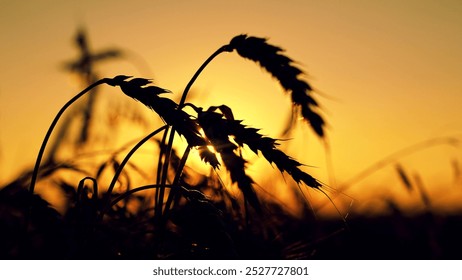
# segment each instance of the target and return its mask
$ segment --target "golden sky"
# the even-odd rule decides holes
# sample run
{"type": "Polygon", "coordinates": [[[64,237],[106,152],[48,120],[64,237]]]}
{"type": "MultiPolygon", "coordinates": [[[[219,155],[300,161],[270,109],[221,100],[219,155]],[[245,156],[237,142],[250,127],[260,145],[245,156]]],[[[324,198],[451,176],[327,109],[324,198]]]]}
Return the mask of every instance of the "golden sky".
{"type": "MultiPolygon", "coordinates": [[[[154,78],[156,84],[180,94],[194,72],[209,55],[236,35],[244,33],[254,36],[269,38],[269,43],[280,46],[306,71],[309,82],[320,92],[318,96],[329,124],[328,136],[332,151],[332,159],[337,183],[345,182],[375,162],[403,148],[436,137],[462,137],[462,31],[462,2],[455,0],[433,1],[427,0],[393,1],[324,1],[304,0],[282,1],[150,1],[144,0],[122,1],[31,1],[16,1],[0,0],[0,169],[0,183],[10,179],[23,167],[32,165],[48,125],[61,106],[83,88],[61,68],[63,62],[78,57],[72,40],[79,26],[84,26],[88,31],[91,46],[95,51],[107,48],[118,48],[134,54],[130,59],[103,63],[98,68],[99,73],[108,77],[124,74],[154,78]]],[[[210,64],[192,90],[204,106],[226,104],[234,108],[236,117],[274,137],[278,137],[290,107],[290,102],[276,82],[256,65],[233,54],[223,54],[210,64]]],[[[451,161],[460,158],[460,149],[445,145],[436,145],[413,156],[402,158],[404,165],[421,174],[427,182],[451,182],[451,161]]],[[[316,166],[310,172],[328,182],[326,160],[321,143],[308,129],[303,128],[289,151],[307,165],[316,166]]],[[[397,177],[391,168],[383,176],[397,177]]],[[[380,184],[383,178],[378,174],[373,179],[380,184]]]]}

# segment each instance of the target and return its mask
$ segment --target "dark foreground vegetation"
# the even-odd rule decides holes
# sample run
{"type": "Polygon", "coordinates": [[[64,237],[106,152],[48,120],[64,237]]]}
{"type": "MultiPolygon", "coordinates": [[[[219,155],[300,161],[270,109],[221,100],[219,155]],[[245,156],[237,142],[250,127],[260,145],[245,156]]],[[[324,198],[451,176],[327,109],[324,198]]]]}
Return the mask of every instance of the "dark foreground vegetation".
{"type": "MultiPolygon", "coordinates": [[[[265,205],[265,218],[254,214],[246,220],[242,217],[237,217],[231,213],[223,201],[215,202],[191,200],[175,208],[171,213],[171,224],[165,232],[157,232],[153,225],[151,209],[140,209],[138,213],[131,214],[121,206],[112,208],[104,222],[92,221],[92,204],[71,208],[66,215],[62,216],[36,195],[32,200],[31,216],[27,214],[28,191],[13,185],[0,190],[0,209],[1,235],[0,250],[2,259],[273,259],[380,259],[461,259],[462,216],[454,215],[418,214],[414,216],[407,216],[397,213],[390,215],[374,217],[357,216],[349,218],[346,226],[338,219],[315,219],[311,216],[295,217],[286,213],[277,205],[265,205]]],[[[135,196],[129,196],[131,200],[144,200],[135,196]]],[[[69,196],[78,195],[70,189],[69,196]]]]}

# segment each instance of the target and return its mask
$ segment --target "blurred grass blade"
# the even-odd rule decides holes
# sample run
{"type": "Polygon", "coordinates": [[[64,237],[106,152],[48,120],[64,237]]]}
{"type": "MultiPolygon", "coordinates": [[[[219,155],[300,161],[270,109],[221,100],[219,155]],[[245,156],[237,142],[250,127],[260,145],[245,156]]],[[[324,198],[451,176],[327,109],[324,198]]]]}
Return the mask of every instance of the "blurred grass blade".
{"type": "Polygon", "coordinates": [[[419,192],[421,197],[422,201],[427,209],[430,209],[431,205],[431,202],[430,197],[427,192],[424,185],[422,180],[419,174],[415,174],[414,178],[416,183],[415,185],[419,192]]]}
{"type": "Polygon", "coordinates": [[[412,191],[413,190],[413,186],[407,174],[403,168],[400,164],[396,164],[395,168],[398,174],[401,181],[405,187],[408,191],[412,191]]]}

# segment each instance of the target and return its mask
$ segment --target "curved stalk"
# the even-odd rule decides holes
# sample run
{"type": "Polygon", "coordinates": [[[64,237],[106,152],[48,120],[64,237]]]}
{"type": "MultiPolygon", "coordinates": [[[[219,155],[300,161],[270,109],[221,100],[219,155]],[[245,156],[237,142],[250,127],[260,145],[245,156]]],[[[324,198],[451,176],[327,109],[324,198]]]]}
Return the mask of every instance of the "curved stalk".
{"type": "MultiPolygon", "coordinates": [[[[157,166],[156,179],[156,184],[159,185],[161,184],[163,169],[164,164],[162,159],[164,158],[164,162],[165,160],[166,147],[164,144],[166,143],[168,134],[170,130],[168,128],[164,131],[163,136],[160,145],[160,149],[157,166]]],[[[155,205],[154,204],[154,209],[158,209],[158,202],[160,202],[160,200],[161,188],[156,188],[154,201],[155,205]]]]}
{"type": "MultiPolygon", "coordinates": [[[[187,95],[190,89],[194,83],[201,73],[205,68],[215,57],[224,52],[230,52],[233,50],[231,46],[225,45],[218,49],[200,66],[191,79],[188,83],[184,90],[180,101],[178,104],[178,109],[181,110],[185,103],[187,95]]],[[[173,142],[175,133],[175,129],[176,128],[172,127],[169,135],[168,144],[164,147],[166,147],[164,164],[162,166],[162,176],[160,184],[163,187],[166,183],[166,176],[171,155],[173,142]]],[[[156,199],[157,210],[161,209],[163,202],[164,188],[159,188],[158,198],[156,194],[156,199]]],[[[157,212],[161,214],[161,211],[157,212]]]]}
{"type": "Polygon", "coordinates": [[[190,149],[191,151],[191,146],[188,145],[182,157],[178,167],[177,170],[174,180],[173,179],[172,187],[169,193],[164,211],[164,215],[165,219],[167,218],[167,214],[168,212],[176,192],[177,188],[179,187],[179,183],[181,176],[182,173],[189,155],[190,149]]]}
{"type": "MultiPolygon", "coordinates": [[[[150,184],[152,185],[147,185],[139,187],[129,190],[126,192],[120,195],[109,203],[111,207],[118,203],[120,201],[137,192],[150,189],[158,189],[160,186],[157,184],[150,184]]],[[[163,186],[166,187],[171,187],[169,186],[163,186]]]]}
{"type": "Polygon", "coordinates": [[[92,199],[94,202],[95,203],[97,202],[98,194],[98,188],[97,181],[95,178],[87,176],[87,177],[84,178],[80,180],[77,191],[77,203],[79,203],[81,201],[86,180],[90,180],[93,184],[93,190],[92,199]]]}
{"type": "Polygon", "coordinates": [[[208,64],[217,56],[223,52],[232,52],[232,48],[228,45],[226,45],[221,47],[212,54],[199,68],[193,76],[185,88],[182,95],[181,99],[179,103],[179,108],[181,109],[186,100],[187,94],[188,94],[190,89],[195,81],[208,64]]]}
{"type": "Polygon", "coordinates": [[[101,218],[102,218],[109,206],[110,202],[110,196],[121,173],[131,157],[142,145],[154,136],[163,130],[167,128],[167,125],[164,125],[149,134],[137,143],[129,152],[125,157],[118,167],[105,195],[107,196],[105,204],[106,205],[101,214],[101,218]]]}
{"type": "Polygon", "coordinates": [[[165,146],[162,146],[162,144],[166,143],[167,138],[169,130],[168,127],[164,132],[161,141],[160,145],[159,143],[160,148],[157,166],[158,166],[156,174],[156,184],[160,184],[161,177],[162,173],[162,169],[163,163],[162,158],[164,157],[165,151],[165,146]]]}
{"type": "Polygon", "coordinates": [[[369,176],[375,172],[388,165],[395,162],[399,159],[409,155],[431,147],[438,145],[457,145],[460,140],[454,137],[439,137],[435,138],[431,138],[404,148],[393,153],[385,157],[371,165],[355,175],[354,177],[341,184],[336,192],[342,193],[341,192],[347,189],[352,185],[359,182],[365,178],[369,176]]]}
{"type": "Polygon", "coordinates": [[[36,161],[32,175],[29,190],[32,195],[34,193],[35,185],[37,180],[40,164],[48,141],[54,128],[56,125],[59,119],[66,109],[71,105],[77,100],[88,92],[95,87],[102,84],[106,83],[111,80],[107,78],[102,79],[97,81],[86,88],[71,99],[61,108],[55,117],[50,126],[43,140],[39,151],[37,157],[36,161]]]}

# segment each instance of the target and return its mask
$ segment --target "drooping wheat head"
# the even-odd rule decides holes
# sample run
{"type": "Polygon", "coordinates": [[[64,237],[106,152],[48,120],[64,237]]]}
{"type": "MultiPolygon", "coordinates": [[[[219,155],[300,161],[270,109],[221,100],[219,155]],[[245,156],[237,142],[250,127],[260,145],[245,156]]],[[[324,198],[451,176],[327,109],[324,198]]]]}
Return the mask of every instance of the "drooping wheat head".
{"type": "Polygon", "coordinates": [[[309,83],[301,79],[300,75],[304,72],[294,65],[294,60],[283,54],[284,50],[282,48],[269,44],[265,38],[254,37],[243,34],[237,36],[232,39],[229,45],[230,50],[236,50],[239,55],[243,57],[251,60],[257,63],[278,80],[280,84],[286,91],[290,93],[294,108],[294,113],[300,113],[304,120],[308,122],[316,134],[322,138],[325,134],[325,122],[322,116],[318,113],[319,107],[318,103],[312,95],[312,88],[309,83]]]}

